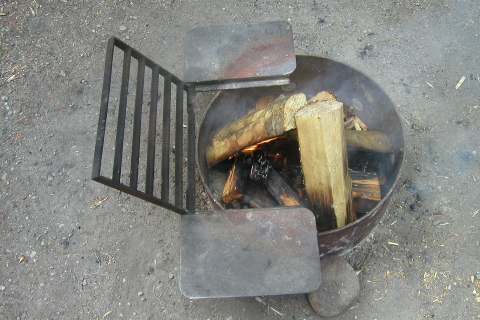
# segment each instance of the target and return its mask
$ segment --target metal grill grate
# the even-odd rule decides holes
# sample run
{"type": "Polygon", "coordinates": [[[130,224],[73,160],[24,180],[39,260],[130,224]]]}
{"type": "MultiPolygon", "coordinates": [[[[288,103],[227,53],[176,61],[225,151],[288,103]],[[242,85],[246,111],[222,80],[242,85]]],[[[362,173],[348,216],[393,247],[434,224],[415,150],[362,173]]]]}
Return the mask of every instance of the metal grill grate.
{"type": "Polygon", "coordinates": [[[181,214],[195,212],[195,161],[194,157],[195,137],[195,128],[194,107],[195,89],[170,73],[142,54],[115,37],[108,40],[100,110],[92,174],[93,180],[181,214]],[[109,110],[112,90],[112,79],[117,60],[119,60],[121,84],[118,93],[118,108],[114,105],[113,110],[109,110]],[[116,125],[107,125],[107,114],[112,117],[116,114],[117,120],[116,125]],[[113,153],[105,145],[106,139],[110,134],[113,153]],[[157,116],[158,102],[163,97],[162,113],[157,116]],[[111,176],[105,174],[102,165],[111,167],[111,176]],[[130,80],[131,69],[136,69],[136,79],[130,80]],[[127,175],[123,164],[130,161],[129,171],[127,175]],[[150,95],[144,96],[145,86],[150,86],[150,95]],[[156,161],[160,162],[160,173],[158,178],[156,167],[156,161]],[[161,153],[156,153],[156,145],[161,144],[161,153]],[[183,151],[185,142],[187,146],[186,159],[183,151]],[[134,92],[135,98],[129,99],[130,91],[134,92]],[[142,125],[142,116],[149,120],[142,125]],[[154,187],[160,186],[159,193],[154,187]],[[149,103],[143,101],[150,97],[149,103]],[[174,176],[170,175],[173,167],[174,176]],[[148,111],[143,107],[149,105],[148,111]],[[171,122],[175,123],[172,129],[171,122]],[[140,158],[146,159],[143,163],[140,158]]]}

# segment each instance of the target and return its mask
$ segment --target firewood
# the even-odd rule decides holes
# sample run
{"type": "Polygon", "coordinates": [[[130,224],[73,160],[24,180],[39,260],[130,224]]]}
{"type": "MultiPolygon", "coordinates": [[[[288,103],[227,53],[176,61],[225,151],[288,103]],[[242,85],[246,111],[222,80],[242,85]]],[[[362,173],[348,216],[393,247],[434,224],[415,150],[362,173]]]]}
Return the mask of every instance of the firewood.
{"type": "Polygon", "coordinates": [[[376,131],[345,130],[345,138],[347,146],[357,148],[363,150],[388,153],[393,153],[393,146],[388,137],[384,133],[376,131]]]}
{"type": "Polygon", "coordinates": [[[356,130],[361,130],[365,131],[369,129],[368,128],[363,122],[363,121],[356,116],[353,116],[354,125],[356,130]]]}
{"type": "Polygon", "coordinates": [[[212,137],[206,148],[206,158],[208,167],[211,167],[230,156],[249,146],[270,138],[279,136],[290,130],[295,129],[294,115],[296,111],[303,107],[306,103],[306,99],[305,95],[300,93],[286,98],[277,99],[265,107],[261,109],[246,115],[238,119],[215,132],[212,137]]]}
{"type": "Polygon", "coordinates": [[[268,191],[264,186],[259,186],[251,181],[247,186],[245,192],[243,196],[239,201],[247,205],[251,208],[262,208],[277,207],[279,204],[268,191]]]}
{"type": "MultiPolygon", "coordinates": [[[[364,124],[362,120],[357,117],[354,112],[352,107],[344,104],[343,109],[344,123],[345,129],[351,129],[355,128],[355,130],[361,130],[365,131],[369,128],[364,124]]],[[[341,102],[341,100],[336,97],[332,92],[326,91],[319,92],[307,101],[308,103],[325,101],[337,101],[341,102]]]]}
{"type": "Polygon", "coordinates": [[[377,201],[377,202],[381,200],[381,192],[380,183],[377,174],[372,172],[366,172],[350,171],[350,176],[352,183],[352,194],[353,198],[362,198],[377,201]]]}
{"type": "Polygon", "coordinates": [[[221,198],[222,202],[228,204],[234,200],[242,197],[245,190],[246,179],[248,178],[248,168],[245,163],[245,155],[240,155],[235,157],[235,161],[230,170],[226,182],[225,182],[221,198]]]}
{"type": "Polygon", "coordinates": [[[270,194],[283,206],[293,206],[301,204],[301,200],[296,193],[281,176],[269,163],[265,156],[260,155],[254,162],[251,169],[250,178],[254,181],[265,185],[270,194]]]}
{"type": "Polygon", "coordinates": [[[347,166],[347,156],[345,138],[345,131],[343,127],[343,103],[335,101],[323,101],[313,103],[298,111],[295,115],[301,158],[301,164],[304,177],[309,209],[315,214],[318,231],[324,231],[342,227],[355,219],[352,201],[351,183],[347,166]]]}
{"type": "Polygon", "coordinates": [[[328,91],[321,91],[323,92],[319,92],[308,100],[308,103],[320,102],[325,101],[340,101],[332,92],[328,91]]]}

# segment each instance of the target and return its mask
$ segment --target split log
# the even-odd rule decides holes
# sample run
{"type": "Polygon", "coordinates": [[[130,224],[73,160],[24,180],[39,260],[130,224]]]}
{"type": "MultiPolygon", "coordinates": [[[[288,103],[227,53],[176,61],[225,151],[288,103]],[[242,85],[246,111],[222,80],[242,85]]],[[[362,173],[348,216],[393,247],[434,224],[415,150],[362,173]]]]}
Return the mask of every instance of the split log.
{"type": "Polygon", "coordinates": [[[328,91],[321,91],[323,92],[319,92],[312,97],[308,100],[308,103],[320,102],[325,101],[336,101],[341,102],[332,92],[328,91]]]}
{"type": "Polygon", "coordinates": [[[381,193],[380,182],[378,177],[376,173],[372,172],[366,172],[350,171],[350,176],[352,183],[352,194],[353,198],[362,198],[372,200],[377,202],[381,201],[381,193]]]}
{"type": "Polygon", "coordinates": [[[352,201],[351,183],[347,166],[347,156],[345,138],[345,131],[343,127],[343,103],[335,101],[323,101],[307,105],[295,114],[295,120],[297,128],[301,159],[301,164],[304,177],[309,209],[315,214],[318,231],[324,231],[342,227],[355,219],[352,201]]]}
{"type": "Polygon", "coordinates": [[[211,167],[223,160],[247,147],[267,139],[279,136],[290,130],[295,129],[294,114],[306,104],[306,98],[304,94],[300,93],[286,98],[277,99],[267,106],[259,110],[246,115],[240,118],[215,132],[206,148],[206,158],[208,167],[211,167]]]}
{"type": "Polygon", "coordinates": [[[242,197],[244,193],[245,189],[246,180],[249,174],[249,169],[246,165],[245,157],[244,155],[240,155],[235,158],[234,163],[231,168],[223,189],[221,198],[222,202],[227,204],[233,201],[242,197]]]}

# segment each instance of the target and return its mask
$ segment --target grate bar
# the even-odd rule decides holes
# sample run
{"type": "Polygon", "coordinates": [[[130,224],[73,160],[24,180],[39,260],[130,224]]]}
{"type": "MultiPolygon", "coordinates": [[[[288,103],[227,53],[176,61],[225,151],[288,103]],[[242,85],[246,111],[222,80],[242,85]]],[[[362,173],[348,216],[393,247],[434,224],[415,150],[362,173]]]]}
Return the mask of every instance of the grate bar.
{"type": "Polygon", "coordinates": [[[133,128],[132,151],[131,159],[130,182],[130,187],[137,190],[138,178],[138,170],[139,164],[140,146],[141,124],[142,111],[143,97],[144,86],[145,66],[145,58],[140,58],[142,59],[138,59],[137,82],[135,101],[134,120],[133,128]]]}
{"type": "Polygon", "coordinates": [[[184,84],[183,83],[176,85],[176,117],[175,124],[176,122],[175,143],[175,205],[181,205],[183,201],[183,160],[183,106],[183,99],[184,89],[183,91],[184,84]]]}
{"type": "Polygon", "coordinates": [[[162,146],[161,178],[161,199],[168,202],[169,196],[169,173],[170,167],[169,163],[170,159],[170,123],[171,101],[171,76],[164,77],[163,104],[163,111],[162,146]]]}
{"type": "Polygon", "coordinates": [[[98,124],[97,129],[97,136],[95,145],[94,158],[92,169],[92,179],[100,176],[101,164],[103,153],[103,148],[108,110],[109,94],[110,96],[111,79],[113,64],[113,55],[115,43],[114,38],[110,38],[107,45],[107,49],[105,61],[104,76],[102,90],[101,104],[100,108],[98,124]]]}
{"type": "Polygon", "coordinates": [[[124,57],[122,75],[119,107],[117,127],[117,131],[115,145],[115,152],[112,177],[115,182],[120,182],[121,171],[123,151],[124,134],[126,114],[127,100],[129,79],[131,58],[131,50],[129,47],[124,53],[124,57]]]}
{"type": "Polygon", "coordinates": [[[148,138],[147,157],[146,176],[146,193],[151,196],[153,196],[154,182],[155,156],[156,129],[157,115],[158,88],[159,84],[159,67],[155,65],[152,69],[151,94],[150,105],[149,121],[148,138]]]}
{"type": "Polygon", "coordinates": [[[187,189],[186,199],[187,207],[187,211],[191,213],[195,213],[195,116],[194,112],[195,104],[195,87],[191,86],[187,86],[187,103],[188,125],[187,123],[188,131],[187,164],[187,178],[189,183],[187,189]]]}

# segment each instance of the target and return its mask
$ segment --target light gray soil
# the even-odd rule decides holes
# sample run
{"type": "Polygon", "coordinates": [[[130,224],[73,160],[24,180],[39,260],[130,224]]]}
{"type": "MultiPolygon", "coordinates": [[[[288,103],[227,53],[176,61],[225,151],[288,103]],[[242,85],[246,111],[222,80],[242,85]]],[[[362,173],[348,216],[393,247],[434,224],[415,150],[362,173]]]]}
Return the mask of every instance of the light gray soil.
{"type": "MultiPolygon", "coordinates": [[[[303,295],[189,301],[179,291],[179,217],[173,213],[91,181],[91,167],[100,99],[106,41],[112,35],[119,37],[176,75],[182,76],[184,34],[193,27],[278,20],[288,20],[293,27],[296,52],[323,56],[351,65],[379,83],[395,104],[402,119],[407,141],[405,166],[387,214],[371,236],[347,256],[359,274],[361,289],[358,301],[338,319],[475,319],[480,317],[480,240],[479,232],[480,152],[478,130],[480,122],[480,4],[477,0],[333,1],[243,0],[239,1],[75,0],[24,0],[3,2],[0,6],[0,319],[318,319],[303,295]],[[108,196],[107,200],[93,210],[89,207],[108,196]],[[459,89],[454,88],[464,75],[465,79],[459,89]]],[[[199,190],[199,207],[207,208],[199,190]]]]}

